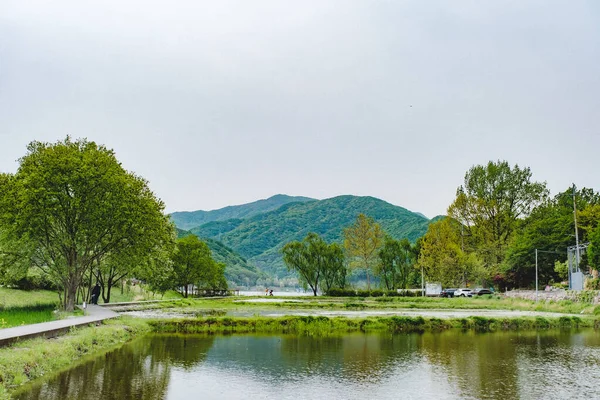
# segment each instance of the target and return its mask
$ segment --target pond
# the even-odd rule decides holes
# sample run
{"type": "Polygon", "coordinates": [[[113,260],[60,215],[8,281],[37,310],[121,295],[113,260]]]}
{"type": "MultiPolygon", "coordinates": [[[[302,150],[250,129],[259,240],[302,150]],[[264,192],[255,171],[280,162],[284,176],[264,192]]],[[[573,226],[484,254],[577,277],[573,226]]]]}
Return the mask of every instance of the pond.
{"type": "Polygon", "coordinates": [[[534,332],[508,332],[479,334],[454,330],[440,333],[406,334],[351,334],[332,337],[315,337],[280,335],[149,335],[128,344],[15,394],[16,399],[293,399],[518,399],[535,399],[600,398],[600,335],[593,330],[534,332]]]}

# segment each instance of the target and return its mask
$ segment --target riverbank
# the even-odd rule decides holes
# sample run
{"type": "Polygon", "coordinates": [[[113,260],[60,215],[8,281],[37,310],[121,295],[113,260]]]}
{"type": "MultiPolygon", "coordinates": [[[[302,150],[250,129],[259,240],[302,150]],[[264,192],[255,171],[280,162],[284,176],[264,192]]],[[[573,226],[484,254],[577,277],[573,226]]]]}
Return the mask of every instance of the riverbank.
{"type": "Polygon", "coordinates": [[[87,356],[95,356],[119,346],[136,337],[150,332],[151,327],[143,321],[132,318],[120,318],[116,320],[107,321],[98,327],[75,328],[67,335],[51,340],[40,338],[19,342],[5,348],[0,349],[0,399],[9,399],[11,391],[20,386],[38,378],[65,370],[80,362],[87,356]]]}
{"type": "Polygon", "coordinates": [[[33,380],[68,369],[85,360],[116,348],[133,339],[149,333],[176,333],[181,334],[204,333],[244,333],[287,334],[322,337],[340,335],[353,332],[379,332],[394,333],[439,332],[455,329],[467,332],[521,331],[559,329],[569,330],[583,328],[600,329],[600,319],[591,317],[559,316],[552,318],[537,317],[515,318],[491,318],[479,317],[457,318],[387,317],[350,318],[342,317],[284,316],[286,317],[260,317],[234,318],[228,317],[206,317],[191,319],[145,320],[129,317],[122,317],[108,321],[99,326],[75,329],[65,336],[53,340],[39,339],[24,341],[0,350],[0,399],[8,399],[13,390],[33,380]]]}
{"type": "Polygon", "coordinates": [[[552,318],[537,317],[513,318],[495,318],[477,317],[440,319],[440,318],[405,317],[399,316],[387,317],[350,318],[341,317],[286,316],[277,318],[263,317],[238,318],[222,317],[210,317],[194,319],[148,320],[153,332],[164,333],[275,333],[322,336],[353,332],[373,332],[380,331],[394,333],[404,332],[408,333],[429,331],[438,332],[451,329],[460,329],[466,331],[485,332],[519,330],[541,330],[559,328],[563,329],[582,328],[600,328],[600,319],[565,316],[552,318]]]}

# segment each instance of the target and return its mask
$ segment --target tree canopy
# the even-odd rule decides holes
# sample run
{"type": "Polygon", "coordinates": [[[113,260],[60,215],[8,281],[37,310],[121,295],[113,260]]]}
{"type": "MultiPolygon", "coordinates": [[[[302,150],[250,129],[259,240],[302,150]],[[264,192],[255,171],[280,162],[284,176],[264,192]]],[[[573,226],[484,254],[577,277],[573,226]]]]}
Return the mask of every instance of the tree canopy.
{"type": "Polygon", "coordinates": [[[448,216],[462,224],[469,238],[467,250],[475,252],[488,270],[497,271],[504,260],[506,250],[521,219],[528,217],[533,209],[547,198],[548,192],[545,182],[538,182],[532,181],[532,174],[529,168],[521,168],[516,164],[513,168],[505,161],[490,162],[486,165],[473,166],[465,175],[463,186],[457,189],[456,198],[448,210],[448,216]]]}
{"type": "Polygon", "coordinates": [[[219,289],[227,289],[227,284],[224,275],[224,271],[225,265],[217,262],[212,258],[210,249],[207,244],[194,235],[189,235],[177,240],[176,244],[176,248],[172,255],[173,274],[173,278],[172,282],[175,287],[184,287],[184,296],[188,298],[188,289],[189,285],[193,284],[200,288],[219,289]]]}
{"type": "Polygon", "coordinates": [[[85,139],[72,140],[68,137],[63,141],[53,143],[33,142],[28,145],[26,155],[19,160],[19,168],[14,175],[3,175],[0,182],[0,229],[4,234],[3,247],[4,254],[27,250],[26,259],[50,276],[64,291],[63,307],[67,310],[73,310],[77,291],[85,274],[107,259],[126,252],[145,258],[173,238],[173,228],[167,217],[163,213],[164,205],[150,190],[145,180],[123,168],[112,150],[85,139]]]}
{"type": "Polygon", "coordinates": [[[379,258],[379,263],[376,270],[377,275],[380,277],[382,284],[387,290],[393,290],[398,288],[403,289],[407,288],[409,280],[409,276],[413,268],[415,257],[415,250],[411,244],[406,238],[398,241],[386,235],[383,245],[378,254],[379,258]]]}
{"type": "Polygon", "coordinates": [[[289,269],[297,272],[302,283],[310,287],[316,297],[319,287],[326,292],[335,287],[340,288],[344,288],[347,271],[344,262],[344,256],[342,248],[336,243],[328,244],[318,235],[314,233],[310,233],[301,241],[295,241],[288,243],[283,247],[282,251],[284,263],[289,269]]]}
{"type": "Polygon", "coordinates": [[[379,250],[383,244],[384,238],[384,232],[379,224],[376,223],[373,219],[363,214],[359,214],[354,224],[344,229],[344,246],[351,260],[351,266],[362,268],[365,270],[367,279],[367,287],[370,291],[370,273],[377,264],[379,250]]]}

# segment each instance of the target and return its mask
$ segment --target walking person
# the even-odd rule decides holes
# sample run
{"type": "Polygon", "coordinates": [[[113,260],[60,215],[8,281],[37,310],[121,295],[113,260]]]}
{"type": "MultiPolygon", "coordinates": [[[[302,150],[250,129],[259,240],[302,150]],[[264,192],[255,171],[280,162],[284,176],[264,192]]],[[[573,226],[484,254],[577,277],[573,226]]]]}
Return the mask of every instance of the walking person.
{"type": "Polygon", "coordinates": [[[96,305],[98,304],[98,300],[101,290],[99,283],[96,283],[96,286],[92,289],[91,296],[91,303],[96,305]]]}

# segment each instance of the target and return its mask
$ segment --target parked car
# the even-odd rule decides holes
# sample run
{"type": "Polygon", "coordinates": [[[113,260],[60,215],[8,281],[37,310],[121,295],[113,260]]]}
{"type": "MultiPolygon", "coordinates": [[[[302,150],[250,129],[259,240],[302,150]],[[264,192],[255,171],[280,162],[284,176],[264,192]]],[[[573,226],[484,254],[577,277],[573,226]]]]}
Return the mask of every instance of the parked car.
{"type": "Polygon", "coordinates": [[[455,291],[454,294],[455,297],[472,297],[472,290],[470,289],[464,288],[460,288],[455,291]]]}
{"type": "Polygon", "coordinates": [[[472,291],[472,295],[474,296],[479,295],[488,295],[493,294],[492,290],[484,288],[477,288],[472,291]]]}
{"type": "Polygon", "coordinates": [[[440,298],[441,297],[451,298],[454,297],[454,294],[457,289],[453,288],[446,288],[448,289],[443,289],[440,294],[440,298]]]}

